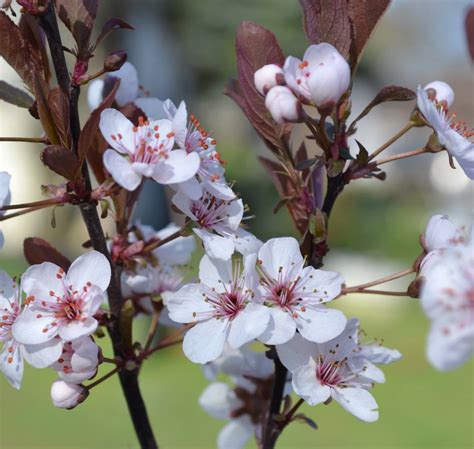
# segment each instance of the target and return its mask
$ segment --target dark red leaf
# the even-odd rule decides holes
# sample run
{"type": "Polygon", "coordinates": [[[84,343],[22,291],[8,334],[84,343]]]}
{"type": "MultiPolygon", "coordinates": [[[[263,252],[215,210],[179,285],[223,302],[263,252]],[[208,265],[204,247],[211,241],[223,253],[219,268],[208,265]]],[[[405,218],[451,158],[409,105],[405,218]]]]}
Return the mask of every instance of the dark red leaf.
{"type": "Polygon", "coordinates": [[[57,86],[51,90],[48,95],[48,104],[56,131],[59,139],[59,143],[63,146],[70,149],[71,145],[70,120],[69,119],[69,99],[59,86],[57,86]]]}
{"type": "Polygon", "coordinates": [[[72,180],[76,178],[80,168],[80,164],[76,155],[71,151],[60,145],[51,145],[44,148],[41,154],[41,161],[52,170],[67,179],[72,180]]]}
{"type": "Polygon", "coordinates": [[[466,12],[465,23],[465,27],[467,43],[471,59],[474,61],[474,6],[471,6],[467,13],[466,12]]]}
{"type": "Polygon", "coordinates": [[[111,33],[116,30],[123,29],[134,30],[134,27],[129,24],[123,20],[119,18],[111,18],[104,24],[99,35],[97,39],[94,47],[97,47],[103,39],[107,37],[111,33]]]}
{"type": "Polygon", "coordinates": [[[348,57],[351,44],[351,29],[347,4],[347,0],[300,0],[304,13],[304,27],[308,40],[312,43],[317,43],[326,42],[332,44],[344,57],[348,57]]]}
{"type": "Polygon", "coordinates": [[[348,0],[348,10],[352,31],[351,58],[352,66],[355,67],[367,42],[381,17],[388,7],[391,0],[348,0]]]}
{"type": "Polygon", "coordinates": [[[33,238],[28,238],[24,240],[24,254],[26,259],[30,265],[40,264],[44,262],[50,262],[57,265],[67,271],[72,263],[62,254],[48,242],[46,240],[35,237],[33,238]]]}
{"type": "Polygon", "coordinates": [[[35,75],[34,80],[34,91],[36,102],[36,107],[38,114],[40,120],[43,128],[49,140],[53,144],[59,144],[59,138],[57,133],[56,128],[48,102],[48,87],[43,79],[35,75]]]}

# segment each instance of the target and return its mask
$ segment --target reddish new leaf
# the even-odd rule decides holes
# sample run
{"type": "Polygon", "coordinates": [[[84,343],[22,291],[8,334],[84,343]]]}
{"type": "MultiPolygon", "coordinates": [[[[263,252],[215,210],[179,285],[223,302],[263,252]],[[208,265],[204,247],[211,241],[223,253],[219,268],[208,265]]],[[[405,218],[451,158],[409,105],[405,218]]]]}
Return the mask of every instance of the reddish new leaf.
{"type": "Polygon", "coordinates": [[[474,61],[474,6],[471,6],[466,15],[465,22],[465,27],[467,43],[471,59],[474,61]]]}
{"type": "Polygon", "coordinates": [[[43,163],[55,172],[69,180],[72,180],[76,178],[80,168],[79,160],[73,152],[60,145],[51,145],[44,148],[41,154],[41,159],[43,163]]]}
{"type": "Polygon", "coordinates": [[[49,262],[57,265],[67,271],[72,263],[62,254],[48,242],[43,239],[35,237],[36,238],[28,238],[24,240],[24,254],[26,259],[30,265],[40,264],[44,262],[49,262]]]}
{"type": "Polygon", "coordinates": [[[59,144],[59,138],[56,130],[56,126],[48,103],[48,87],[43,79],[36,76],[34,78],[34,91],[36,102],[36,109],[43,128],[49,140],[53,144],[59,144]]]}
{"type": "Polygon", "coordinates": [[[316,44],[323,42],[331,43],[344,57],[348,57],[351,44],[351,30],[347,5],[347,0],[300,0],[304,13],[304,27],[306,35],[309,41],[316,44]]]}
{"type": "Polygon", "coordinates": [[[99,45],[101,41],[114,31],[120,29],[134,30],[134,27],[129,24],[123,20],[119,18],[111,18],[104,24],[94,46],[95,48],[99,45]]]}
{"type": "Polygon", "coordinates": [[[352,31],[351,58],[352,67],[355,67],[367,42],[381,17],[388,7],[391,0],[348,0],[348,10],[352,31]]]}
{"type": "Polygon", "coordinates": [[[41,68],[35,58],[35,54],[22,37],[19,27],[2,11],[0,11],[0,54],[5,60],[20,76],[27,85],[33,90],[35,73],[41,72],[41,68]]]}
{"type": "Polygon", "coordinates": [[[69,114],[69,101],[66,95],[58,85],[49,92],[47,101],[59,140],[60,144],[70,149],[71,138],[69,114]]]}

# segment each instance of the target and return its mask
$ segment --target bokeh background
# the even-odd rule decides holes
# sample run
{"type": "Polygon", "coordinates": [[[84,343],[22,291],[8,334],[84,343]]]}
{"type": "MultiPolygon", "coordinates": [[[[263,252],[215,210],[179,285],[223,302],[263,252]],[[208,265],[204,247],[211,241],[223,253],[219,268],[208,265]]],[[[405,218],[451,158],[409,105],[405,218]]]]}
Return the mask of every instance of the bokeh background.
{"type": "MultiPolygon", "coordinates": [[[[253,20],[274,30],[286,54],[302,55],[307,45],[301,27],[301,15],[297,0],[123,0],[102,1],[100,22],[111,16],[123,17],[137,28],[135,32],[117,32],[96,55],[95,66],[100,67],[105,52],[121,48],[128,51],[130,61],[137,66],[143,86],[159,98],[186,99],[189,109],[216,138],[223,157],[228,161],[227,172],[256,217],[248,222],[250,229],[262,239],[294,234],[285,209],[273,216],[272,209],[278,200],[270,181],[255,158],[266,151],[235,104],[221,94],[227,79],[235,74],[234,35],[240,20],[253,20]]],[[[429,325],[416,299],[353,296],[337,301],[348,316],[359,316],[367,333],[402,351],[404,360],[384,368],[388,382],[373,390],[380,407],[380,420],[373,424],[362,423],[336,405],[302,409],[319,424],[318,432],[296,423],[283,434],[278,448],[463,449],[474,448],[474,366],[472,361],[453,373],[437,373],[425,360],[425,341],[429,325]]],[[[331,217],[330,238],[331,251],[325,267],[343,272],[349,286],[404,269],[419,255],[418,237],[432,213],[448,213],[457,224],[472,222],[473,191],[462,171],[449,168],[446,154],[422,156],[387,167],[387,181],[362,180],[350,185],[340,198],[331,217]]],[[[395,84],[412,88],[436,79],[448,81],[456,91],[455,109],[460,117],[474,124],[474,81],[464,36],[463,18],[470,2],[462,0],[395,0],[366,50],[354,84],[353,110],[356,115],[383,86],[395,84]]],[[[16,392],[0,377],[0,449],[100,449],[104,448],[133,449],[138,446],[116,378],[98,387],[84,405],[68,412],[56,409],[50,404],[49,387],[55,376],[51,370],[26,370],[22,391],[16,392]]],[[[140,379],[158,441],[164,449],[205,449],[214,447],[218,430],[225,424],[207,416],[196,402],[206,383],[199,367],[186,360],[179,347],[161,352],[144,366],[140,379]]],[[[79,254],[87,235],[75,209],[68,207],[55,210],[57,229],[51,229],[51,211],[39,212],[19,220],[0,224],[8,242],[0,254],[0,268],[19,275],[26,266],[21,250],[24,237],[41,236],[53,242],[72,258],[79,254]]],[[[59,182],[39,162],[39,145],[0,143],[0,169],[12,173],[13,202],[18,203],[40,199],[40,184],[59,182]]],[[[413,104],[395,103],[382,105],[360,123],[357,138],[371,151],[404,126],[413,104]]],[[[0,135],[35,136],[41,131],[25,111],[0,102],[0,135]]],[[[160,227],[170,219],[165,192],[150,188],[138,212],[142,220],[160,227]]],[[[412,149],[424,143],[429,131],[415,129],[394,145],[387,153],[412,149]]],[[[22,83],[0,58],[0,78],[17,85],[22,83]]],[[[147,318],[137,321],[136,338],[144,335],[147,318]]],[[[112,352],[104,342],[106,356],[112,352]]],[[[83,102],[83,118],[88,112],[83,102]]]]}

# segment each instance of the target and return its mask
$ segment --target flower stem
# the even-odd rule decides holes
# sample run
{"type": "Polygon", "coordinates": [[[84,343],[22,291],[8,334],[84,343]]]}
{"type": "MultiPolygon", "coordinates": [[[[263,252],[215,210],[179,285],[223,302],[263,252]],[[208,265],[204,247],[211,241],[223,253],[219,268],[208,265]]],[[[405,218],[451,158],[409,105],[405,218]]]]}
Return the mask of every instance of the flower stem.
{"type": "Polygon", "coordinates": [[[379,166],[386,163],[402,159],[407,158],[426,153],[427,152],[426,148],[422,147],[424,148],[419,148],[414,150],[402,153],[397,154],[375,162],[379,166]]]}
{"type": "Polygon", "coordinates": [[[286,416],[285,423],[285,425],[288,425],[291,421],[296,412],[299,408],[304,402],[304,399],[300,398],[297,403],[293,406],[286,416]]]}
{"type": "Polygon", "coordinates": [[[415,267],[410,268],[397,273],[387,276],[386,276],[370,282],[350,287],[343,288],[340,295],[345,295],[349,293],[355,293],[362,292],[366,289],[370,287],[386,283],[390,281],[395,280],[400,278],[411,274],[415,272],[415,267]]]}
{"type": "Polygon", "coordinates": [[[49,200],[45,200],[34,202],[17,204],[11,205],[7,205],[0,208],[0,211],[2,211],[18,209],[33,208],[33,207],[55,205],[62,203],[63,202],[56,200],[58,199],[47,199],[49,200]]]}
{"type": "Polygon", "coordinates": [[[6,215],[0,216],[0,222],[3,221],[17,217],[23,215],[40,210],[51,206],[55,204],[53,203],[54,204],[49,204],[41,206],[37,206],[28,208],[6,215]]]}
{"type": "Polygon", "coordinates": [[[147,338],[144,349],[144,352],[147,352],[150,348],[157,330],[158,326],[159,319],[160,313],[156,311],[152,314],[152,318],[147,338]]]}
{"type": "Polygon", "coordinates": [[[389,291],[381,290],[370,289],[366,290],[354,291],[350,293],[369,294],[373,294],[387,296],[399,296],[401,297],[410,296],[407,291],[389,291]]]}
{"type": "Polygon", "coordinates": [[[119,372],[121,368],[117,367],[112,370],[94,382],[86,387],[89,391],[90,390],[103,382],[114,375],[119,372]]]}
{"type": "Polygon", "coordinates": [[[405,134],[411,129],[415,126],[412,122],[410,122],[391,138],[388,140],[381,146],[377,149],[370,155],[368,160],[370,161],[372,160],[395,142],[405,134]]]}
{"type": "Polygon", "coordinates": [[[47,139],[43,137],[0,137],[0,142],[20,142],[39,143],[47,143],[47,139]]]}
{"type": "Polygon", "coordinates": [[[147,253],[152,251],[167,243],[168,243],[184,235],[185,231],[185,228],[180,229],[169,236],[161,240],[158,240],[149,244],[143,248],[142,253],[147,253]]]}
{"type": "Polygon", "coordinates": [[[154,347],[143,351],[138,358],[138,361],[141,361],[147,358],[155,352],[168,347],[182,342],[182,338],[179,337],[187,330],[194,326],[195,323],[191,323],[182,326],[174,332],[167,337],[162,340],[154,347]]]}

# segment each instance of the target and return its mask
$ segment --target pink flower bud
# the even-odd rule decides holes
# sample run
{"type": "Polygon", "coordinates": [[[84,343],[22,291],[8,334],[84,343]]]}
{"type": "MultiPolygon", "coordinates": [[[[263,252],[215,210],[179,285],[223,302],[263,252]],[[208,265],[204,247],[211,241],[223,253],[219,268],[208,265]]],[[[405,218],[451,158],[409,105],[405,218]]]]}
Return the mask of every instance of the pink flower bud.
{"type": "Polygon", "coordinates": [[[275,121],[280,124],[287,122],[294,122],[300,120],[302,112],[302,107],[299,101],[288,87],[284,86],[275,86],[268,91],[265,101],[265,105],[275,121]]]}
{"type": "Polygon", "coordinates": [[[266,95],[266,94],[271,88],[276,86],[279,84],[284,84],[284,72],[282,68],[275,64],[269,64],[262,67],[255,72],[254,77],[254,82],[257,89],[262,95],[266,95]]]}
{"type": "Polygon", "coordinates": [[[453,104],[455,97],[454,92],[450,85],[442,81],[433,81],[425,86],[424,89],[427,92],[430,99],[440,103],[445,102],[448,108],[453,104]]]}
{"type": "Polygon", "coordinates": [[[51,396],[54,406],[60,408],[68,409],[72,409],[81,403],[88,397],[89,393],[88,389],[81,385],[71,384],[60,380],[56,380],[58,381],[53,382],[51,389],[51,396]]]}

